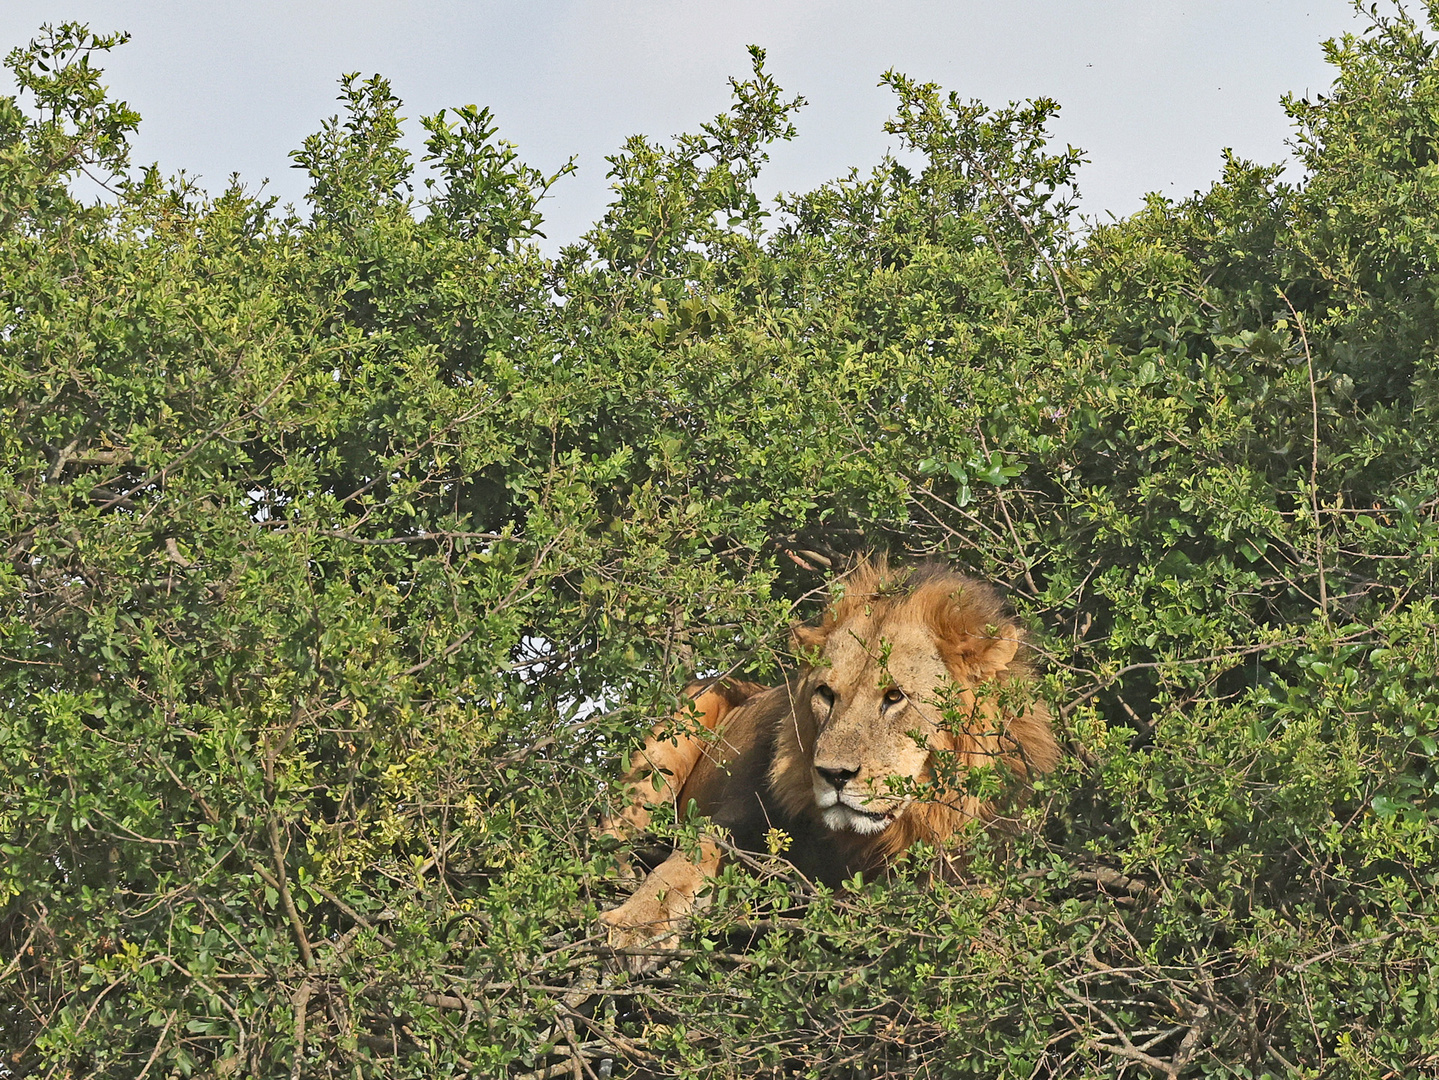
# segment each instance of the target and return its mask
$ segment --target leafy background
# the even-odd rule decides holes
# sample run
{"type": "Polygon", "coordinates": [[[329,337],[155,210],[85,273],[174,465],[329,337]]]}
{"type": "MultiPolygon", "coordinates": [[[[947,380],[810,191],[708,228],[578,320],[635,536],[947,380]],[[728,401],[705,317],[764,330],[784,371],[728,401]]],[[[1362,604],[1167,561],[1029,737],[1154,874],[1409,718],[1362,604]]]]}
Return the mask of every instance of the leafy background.
{"type": "Polygon", "coordinates": [[[1434,586],[1439,426],[1439,4],[1423,17],[1372,10],[1368,31],[1326,44],[1335,83],[1324,96],[1285,99],[1304,175],[1233,159],[1211,190],[1104,225],[1076,223],[1078,151],[1048,143],[1049,99],[990,109],[894,72],[891,131],[922,165],[888,161],[770,205],[754,191],[760,167],[801,103],[771,82],[758,49],[727,113],[669,144],[634,137],[611,160],[614,198],[602,221],[552,259],[536,248],[548,185],[472,106],[423,119],[429,152],[417,163],[398,145],[400,103],[383,78],[341,80],[342,111],[292,155],[312,181],[303,215],[235,185],[215,196],[127,161],[136,114],[106,95],[98,62],[124,39],[66,24],[8,56],[21,93],[0,101],[0,745],[0,1073],[16,1076],[1414,1076],[1439,1074],[1439,650],[1434,586]],[[673,965],[638,979],[608,969],[592,918],[623,895],[612,846],[590,834],[626,752],[696,670],[780,678],[789,623],[816,613],[825,582],[857,551],[941,558],[1000,582],[1030,626],[1068,756],[1027,810],[1033,829],[1002,844],[976,837],[970,883],[929,886],[919,850],[891,877],[832,895],[765,858],[737,859],[673,965]],[[70,185],[82,172],[110,184],[113,199],[80,201],[70,185]]]}

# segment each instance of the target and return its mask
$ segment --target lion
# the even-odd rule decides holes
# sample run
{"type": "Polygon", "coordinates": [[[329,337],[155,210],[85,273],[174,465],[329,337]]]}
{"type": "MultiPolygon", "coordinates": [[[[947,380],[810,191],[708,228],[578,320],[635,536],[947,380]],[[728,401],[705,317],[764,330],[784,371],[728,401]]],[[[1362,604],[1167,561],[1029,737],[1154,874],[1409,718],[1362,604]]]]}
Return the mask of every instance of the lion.
{"type": "MultiPolygon", "coordinates": [[[[770,688],[733,680],[691,684],[691,708],[681,711],[715,734],[675,736],[657,727],[622,782],[626,807],[601,825],[606,834],[629,838],[650,825],[650,805],[670,804],[681,814],[692,805],[743,850],[764,853],[776,828],[790,837],[784,856],[808,878],[836,886],[857,873],[875,875],[918,840],[943,843],[972,823],[993,824],[996,804],[972,789],[973,770],[989,765],[1019,786],[1056,766],[1060,756],[1046,707],[1027,693],[1033,672],[1020,650],[1026,636],[992,587],[935,563],[893,572],[883,560],[862,560],[840,583],[818,626],[796,626],[791,635],[804,663],[786,683],[770,688]]],[[[601,915],[611,946],[619,950],[670,950],[721,864],[722,848],[713,838],[702,841],[697,859],[675,850],[644,879],[625,903],[601,915]]],[[[643,970],[648,960],[631,955],[631,969],[643,970]]]]}

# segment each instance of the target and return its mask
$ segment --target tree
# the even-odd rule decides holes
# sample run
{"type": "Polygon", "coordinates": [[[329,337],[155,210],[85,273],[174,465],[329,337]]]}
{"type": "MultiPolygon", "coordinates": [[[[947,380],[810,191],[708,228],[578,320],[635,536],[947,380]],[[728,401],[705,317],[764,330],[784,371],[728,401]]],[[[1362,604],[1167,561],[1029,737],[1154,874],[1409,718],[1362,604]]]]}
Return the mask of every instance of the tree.
{"type": "Polygon", "coordinates": [[[1185,1075],[1414,1076],[1437,1061],[1436,730],[1434,345],[1432,7],[1427,32],[1402,11],[1328,47],[1336,87],[1322,99],[1286,101],[1309,174],[1300,183],[1234,159],[1211,190],[1087,231],[1071,228],[1079,152],[1048,148],[1048,100],[989,110],[893,72],[894,131],[923,163],[886,162],[768,206],[755,189],[768,144],[794,136],[789,100],[754,57],[727,113],[670,146],[635,137],[611,161],[617,195],[601,222],[551,260],[534,246],[550,178],[525,165],[485,109],[423,118],[431,173],[418,194],[389,84],[342,80],[343,111],[294,154],[313,182],[305,218],[235,185],[213,197],[152,170],[130,177],[124,141],[139,119],[104,94],[92,56],[121,42],[69,24],[10,56],[22,97],[0,102],[0,279],[7,320],[0,342],[0,704],[0,1035],[11,1075],[711,1075],[1185,1075]],[[781,678],[789,622],[814,614],[821,586],[857,552],[944,558],[1001,583],[1032,628],[1070,755],[1028,810],[1030,830],[1004,841],[975,837],[969,886],[926,886],[922,850],[886,879],[832,893],[759,856],[732,865],[675,963],[660,976],[627,980],[606,970],[591,921],[621,895],[612,848],[589,831],[628,750],[697,670],[781,678]],[[115,197],[86,205],[69,186],[82,168],[106,181],[115,197]]]}

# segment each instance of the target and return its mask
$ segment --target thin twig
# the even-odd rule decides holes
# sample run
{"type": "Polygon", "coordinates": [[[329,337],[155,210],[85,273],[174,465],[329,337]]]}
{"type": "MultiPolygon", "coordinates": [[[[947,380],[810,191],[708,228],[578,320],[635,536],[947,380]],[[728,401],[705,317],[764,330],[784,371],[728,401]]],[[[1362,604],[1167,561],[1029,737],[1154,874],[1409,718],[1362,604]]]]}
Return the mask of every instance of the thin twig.
{"type": "Polygon", "coordinates": [[[1088,691],[1073,699],[1061,708],[1061,715],[1067,716],[1086,701],[1113,685],[1125,675],[1135,671],[1182,665],[1196,666],[1202,664],[1237,659],[1278,648],[1300,644],[1305,639],[1297,637],[1263,643],[1235,651],[1194,658],[1176,658],[1158,661],[1136,663],[1124,666],[1088,691]]]}
{"type": "Polygon", "coordinates": [[[1312,353],[1303,318],[1281,288],[1279,292],[1294,319],[1299,331],[1307,364],[1308,377],[1311,400],[1312,435],[1311,460],[1309,491],[1315,530],[1315,556],[1321,620],[1327,625],[1329,621],[1327,587],[1324,564],[1322,531],[1319,506],[1317,481],[1319,446],[1319,414],[1317,400],[1317,388],[1312,353]]]}
{"type": "Polygon", "coordinates": [[[135,1080],[143,1080],[149,1073],[160,1053],[166,1038],[179,1014],[179,1009],[170,1012],[144,1067],[135,1080]]]}
{"type": "Polygon", "coordinates": [[[314,989],[314,982],[308,979],[297,991],[292,1001],[294,1011],[295,1035],[295,1043],[290,1080],[299,1080],[302,1071],[306,1032],[306,1017],[309,999],[314,989]]]}

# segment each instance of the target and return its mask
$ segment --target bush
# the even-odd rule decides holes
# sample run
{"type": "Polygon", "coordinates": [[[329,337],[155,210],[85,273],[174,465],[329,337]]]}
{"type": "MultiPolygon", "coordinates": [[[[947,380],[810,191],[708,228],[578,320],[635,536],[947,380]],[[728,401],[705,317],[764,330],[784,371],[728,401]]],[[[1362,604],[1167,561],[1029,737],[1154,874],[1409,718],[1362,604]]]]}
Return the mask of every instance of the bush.
{"type": "Polygon", "coordinates": [[[1327,47],[1336,82],[1324,98],[1285,101],[1308,172],[1300,183],[1234,159],[1211,190],[1099,228],[1071,229],[1078,152],[1048,149],[1046,99],[992,111],[893,73],[894,133],[923,166],[887,161],[766,209],[753,190],[768,144],[792,137],[795,108],[755,60],[728,113],[668,146],[635,137],[613,158],[614,202],[592,232],[549,259],[534,246],[549,178],[523,164],[482,109],[425,118],[430,175],[418,197],[388,83],[344,79],[344,111],[293,155],[312,180],[307,218],[236,186],[212,197],[155,171],[126,172],[135,114],[106,97],[91,59],[121,41],[66,24],[9,57],[22,97],[0,101],[0,448],[0,837],[0,1073],[85,1076],[790,1075],[798,1076],[1421,1075],[1439,1065],[1439,642],[1434,580],[1438,531],[1435,39],[1402,12],[1327,47]],[[1036,632],[1048,697],[1072,752],[1031,808],[1033,830],[999,848],[979,840],[967,886],[923,886],[923,851],[886,878],[831,895],[771,859],[731,866],[673,966],[645,979],[609,974],[591,920],[621,896],[611,848],[589,834],[624,754],[697,669],[779,679],[788,623],[815,613],[819,588],[855,552],[941,557],[1000,582],[1036,632]],[[113,177],[114,201],[82,206],[68,186],[81,168],[113,177]]]}

